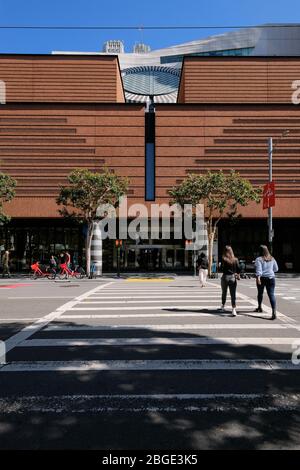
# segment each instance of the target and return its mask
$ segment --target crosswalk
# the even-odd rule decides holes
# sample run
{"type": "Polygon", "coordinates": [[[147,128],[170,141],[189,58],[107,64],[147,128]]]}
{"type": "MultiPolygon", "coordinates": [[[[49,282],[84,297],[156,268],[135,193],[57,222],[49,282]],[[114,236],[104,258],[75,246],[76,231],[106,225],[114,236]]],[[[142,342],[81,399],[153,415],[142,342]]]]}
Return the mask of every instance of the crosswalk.
{"type": "Polygon", "coordinates": [[[31,410],[78,413],[108,411],[183,410],[234,409],[246,405],[267,410],[299,408],[299,398],[300,366],[292,361],[293,345],[300,340],[300,325],[285,312],[279,312],[276,322],[270,320],[270,307],[264,306],[264,314],[254,313],[256,301],[241,293],[237,296],[238,316],[232,318],[230,304],[225,312],[218,311],[220,304],[220,286],[214,282],[201,289],[197,280],[190,278],[175,278],[164,282],[156,281],[113,280],[101,283],[89,291],[69,301],[54,311],[31,324],[6,340],[7,363],[0,365],[0,381],[3,386],[0,401],[0,412],[16,410],[20,413],[31,410]],[[13,397],[8,394],[13,387],[13,397]]]}

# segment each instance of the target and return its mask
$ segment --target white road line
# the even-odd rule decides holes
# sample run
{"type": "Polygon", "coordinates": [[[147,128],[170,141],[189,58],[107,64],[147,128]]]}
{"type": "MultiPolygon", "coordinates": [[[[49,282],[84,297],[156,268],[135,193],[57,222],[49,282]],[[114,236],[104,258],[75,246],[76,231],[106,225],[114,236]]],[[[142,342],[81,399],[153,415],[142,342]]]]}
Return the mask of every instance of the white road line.
{"type": "MultiPolygon", "coordinates": [[[[181,317],[197,317],[199,320],[203,317],[219,316],[223,317],[232,316],[230,312],[222,312],[217,313],[212,311],[211,313],[201,313],[203,312],[193,313],[186,312],[178,313],[170,313],[136,314],[88,314],[82,315],[76,314],[65,314],[60,316],[60,320],[71,319],[107,319],[130,318],[154,318],[181,317]]],[[[263,316],[254,315],[250,314],[253,318],[257,318],[261,319],[263,316]]],[[[270,316],[265,316],[266,321],[270,316]]]]}
{"type": "Polygon", "coordinates": [[[170,330],[199,330],[238,329],[242,330],[243,329],[262,329],[266,330],[273,329],[288,329],[288,325],[276,324],[272,324],[266,325],[253,323],[249,324],[228,324],[222,324],[158,324],[140,324],[108,325],[110,326],[105,325],[101,326],[97,325],[91,326],[74,326],[64,325],[60,326],[56,325],[50,325],[43,330],[46,331],[72,331],[76,332],[85,331],[95,331],[126,330],[147,329],[167,331],[170,330]]]}
{"type": "Polygon", "coordinates": [[[13,300],[26,300],[47,299],[51,300],[62,299],[71,299],[75,297],[73,296],[40,296],[38,297],[7,297],[4,299],[13,300]]]}
{"type": "MultiPolygon", "coordinates": [[[[66,310],[79,311],[118,311],[123,310],[121,311],[144,310],[161,310],[170,309],[174,310],[179,309],[197,310],[202,309],[218,309],[220,305],[208,305],[200,305],[196,306],[192,305],[174,305],[146,306],[140,305],[142,306],[118,307],[78,307],[66,309],[66,310]]],[[[249,310],[250,306],[244,305],[239,305],[237,310],[242,310],[246,309],[249,310]]]]}
{"type": "Polygon", "coordinates": [[[50,322],[57,319],[59,317],[66,311],[70,309],[77,304],[92,292],[95,292],[112,283],[108,283],[97,287],[77,297],[72,301],[70,301],[59,307],[54,311],[39,319],[32,324],[27,326],[17,333],[9,338],[5,342],[5,349],[6,353],[16,347],[20,343],[28,338],[44,327],[50,322]]]}
{"type": "MultiPolygon", "coordinates": [[[[140,303],[144,304],[155,303],[170,302],[170,300],[168,297],[167,299],[159,298],[159,300],[115,300],[105,301],[107,300],[102,301],[102,300],[97,301],[83,300],[85,301],[79,303],[80,305],[93,304],[104,305],[109,304],[135,304],[140,303]]],[[[182,299],[176,300],[176,303],[185,303],[187,302],[196,303],[200,304],[201,302],[212,303],[216,303],[216,299],[210,299],[212,298],[207,299],[201,298],[202,297],[196,299],[186,298],[182,299]]],[[[123,307],[120,308],[123,309],[123,307]]]]}
{"type": "MultiPolygon", "coordinates": [[[[88,298],[93,300],[89,301],[85,301],[84,303],[99,303],[101,302],[96,302],[96,300],[109,300],[107,299],[113,300],[117,299],[118,301],[124,299],[137,299],[141,300],[145,299],[149,299],[149,292],[148,295],[141,295],[119,296],[102,296],[104,297],[96,296],[91,296],[88,298]]],[[[213,296],[209,295],[176,295],[166,295],[160,294],[162,295],[151,295],[151,299],[164,299],[173,298],[171,299],[183,298],[187,300],[192,299],[201,299],[210,298],[213,296]]]]}
{"type": "Polygon", "coordinates": [[[210,293],[216,294],[220,294],[220,289],[209,290],[205,289],[196,288],[188,287],[190,288],[179,289],[181,288],[175,289],[166,289],[168,288],[162,289],[149,290],[141,289],[134,289],[116,290],[108,289],[106,295],[134,295],[138,294],[142,295],[146,295],[150,293],[151,295],[160,294],[176,295],[177,294],[195,294],[199,295],[212,294],[210,293]]]}
{"type": "Polygon", "coordinates": [[[183,360],[125,360],[89,361],[47,361],[13,362],[0,366],[0,372],[31,372],[54,371],[107,371],[111,370],[140,371],[179,370],[183,371],[192,370],[263,370],[267,371],[282,370],[291,370],[300,371],[300,365],[295,365],[289,360],[264,360],[260,359],[252,360],[192,360],[183,360]]]}
{"type": "Polygon", "coordinates": [[[11,318],[13,317],[7,318],[0,318],[0,322],[7,322],[24,321],[34,321],[40,318],[40,317],[37,316],[37,317],[19,318],[11,318]]]}
{"type": "Polygon", "coordinates": [[[200,285],[199,280],[197,283],[181,285],[183,284],[177,284],[173,282],[169,284],[165,282],[155,285],[150,283],[148,284],[144,284],[140,283],[136,285],[126,283],[118,284],[117,281],[114,286],[109,288],[110,291],[115,290],[115,291],[120,290],[135,290],[133,289],[142,290],[147,290],[147,289],[155,291],[157,289],[177,289],[175,288],[186,289],[191,288],[195,289],[199,288],[199,290],[204,290],[215,289],[220,288],[220,284],[214,284],[206,285],[203,289],[200,285]]]}
{"type": "Polygon", "coordinates": [[[231,337],[197,338],[184,338],[180,337],[174,338],[165,338],[88,338],[66,339],[65,338],[39,339],[26,340],[18,344],[18,347],[76,347],[87,346],[91,347],[96,346],[127,346],[138,345],[142,346],[161,345],[191,346],[198,345],[217,345],[215,344],[231,345],[292,345],[294,341],[299,340],[300,338],[265,338],[243,337],[235,338],[231,337]]]}
{"type": "Polygon", "coordinates": [[[282,299],[287,300],[294,300],[297,298],[295,297],[282,297],[282,299]]]}
{"type": "MultiPolygon", "coordinates": [[[[139,294],[166,293],[171,294],[172,292],[176,293],[176,289],[167,289],[167,287],[163,289],[152,289],[154,290],[148,289],[122,289],[107,289],[107,293],[110,294],[119,294],[117,293],[124,294],[132,294],[141,293],[139,294]]],[[[216,293],[220,294],[220,290],[219,288],[213,289],[205,289],[207,288],[201,289],[199,286],[199,289],[195,289],[192,287],[187,287],[189,288],[182,289],[178,288],[178,293],[187,294],[194,293],[198,292],[199,294],[202,293],[216,293]]]]}
{"type": "Polygon", "coordinates": [[[178,286],[175,284],[168,285],[167,286],[165,282],[163,285],[139,285],[116,285],[112,288],[108,288],[108,291],[112,292],[125,291],[151,291],[151,292],[168,290],[169,291],[176,291],[176,289],[180,289],[182,291],[186,291],[190,289],[202,291],[211,291],[209,290],[215,291],[220,290],[220,285],[211,286],[207,286],[203,288],[199,285],[192,285],[178,286]]]}

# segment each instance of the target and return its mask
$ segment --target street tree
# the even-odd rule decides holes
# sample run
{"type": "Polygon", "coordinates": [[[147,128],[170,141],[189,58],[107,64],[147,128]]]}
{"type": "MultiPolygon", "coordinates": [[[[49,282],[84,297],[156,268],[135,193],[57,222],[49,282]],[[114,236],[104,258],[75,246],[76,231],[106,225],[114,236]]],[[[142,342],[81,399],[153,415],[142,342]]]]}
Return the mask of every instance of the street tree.
{"type": "Polygon", "coordinates": [[[217,172],[209,171],[203,175],[189,174],[181,184],[172,188],[169,192],[173,202],[178,204],[182,207],[186,204],[191,204],[195,206],[202,203],[204,207],[204,214],[206,222],[208,245],[209,275],[211,275],[211,271],[213,252],[213,243],[215,239],[218,224],[222,217],[227,216],[232,220],[240,217],[238,210],[239,206],[246,206],[252,201],[259,203],[260,199],[261,190],[256,188],[246,179],[242,178],[238,172],[232,171],[226,174],[221,170],[217,172]]]}
{"type": "Polygon", "coordinates": [[[11,219],[10,218],[4,211],[4,207],[3,206],[5,202],[9,202],[14,198],[15,194],[15,189],[17,185],[17,181],[15,179],[8,175],[1,172],[0,173],[0,223],[2,224],[7,222],[11,219]]]}
{"type": "Polygon", "coordinates": [[[106,167],[101,173],[93,172],[89,170],[79,168],[72,171],[68,176],[68,185],[61,187],[57,200],[57,204],[64,206],[59,211],[61,215],[74,219],[87,225],[86,248],[86,266],[87,274],[90,275],[91,265],[91,244],[93,232],[93,223],[97,218],[97,211],[100,205],[109,204],[117,208],[120,197],[126,194],[129,182],[126,178],[119,177],[106,167]]]}

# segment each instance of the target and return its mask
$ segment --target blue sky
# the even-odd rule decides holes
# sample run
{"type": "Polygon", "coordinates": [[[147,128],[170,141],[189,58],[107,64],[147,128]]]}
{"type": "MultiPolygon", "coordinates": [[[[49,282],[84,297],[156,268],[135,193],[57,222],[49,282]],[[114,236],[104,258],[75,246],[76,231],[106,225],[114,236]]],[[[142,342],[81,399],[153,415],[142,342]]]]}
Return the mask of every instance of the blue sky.
{"type": "MultiPolygon", "coordinates": [[[[299,0],[215,0],[211,1],[197,0],[78,0],[0,0],[0,26],[18,25],[101,26],[132,26],[199,25],[203,26],[212,25],[220,26],[229,25],[254,25],[266,23],[293,23],[300,22],[300,13],[299,0]]],[[[210,30],[138,31],[138,29],[133,31],[76,31],[4,30],[0,30],[0,52],[23,53],[49,53],[54,50],[101,51],[104,40],[111,39],[121,39],[125,41],[126,51],[130,51],[134,43],[142,40],[154,49],[165,47],[207,36],[222,31],[210,30]]]]}

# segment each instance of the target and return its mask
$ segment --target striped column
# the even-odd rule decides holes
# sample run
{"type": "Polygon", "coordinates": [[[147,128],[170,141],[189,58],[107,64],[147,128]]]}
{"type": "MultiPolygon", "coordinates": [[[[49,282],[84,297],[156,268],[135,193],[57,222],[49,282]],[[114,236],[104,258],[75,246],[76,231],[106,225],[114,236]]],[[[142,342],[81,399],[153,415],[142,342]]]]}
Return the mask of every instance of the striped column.
{"type": "Polygon", "coordinates": [[[96,276],[101,276],[102,274],[102,238],[100,226],[100,222],[99,221],[95,221],[94,223],[93,221],[93,230],[91,244],[91,270],[94,264],[94,269],[93,274],[96,276]]]}

